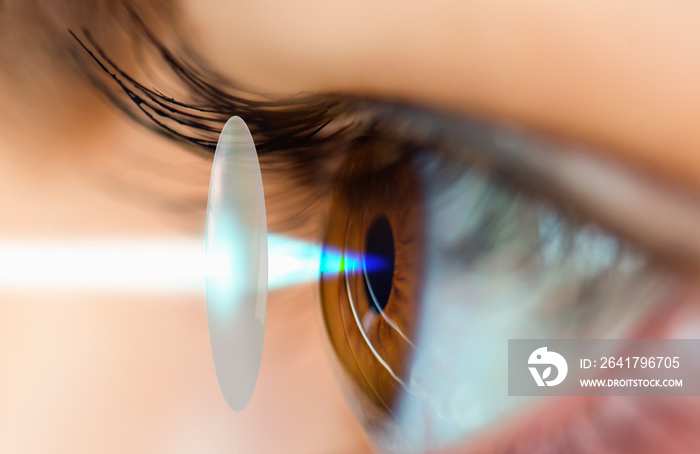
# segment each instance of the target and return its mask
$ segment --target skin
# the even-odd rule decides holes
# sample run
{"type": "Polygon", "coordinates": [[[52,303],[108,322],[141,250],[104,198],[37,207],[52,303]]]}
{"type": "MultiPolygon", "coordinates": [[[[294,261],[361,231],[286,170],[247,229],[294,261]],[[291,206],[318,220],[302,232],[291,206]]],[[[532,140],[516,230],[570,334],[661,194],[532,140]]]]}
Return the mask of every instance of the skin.
{"type": "MultiPolygon", "coordinates": [[[[406,100],[453,112],[512,124],[555,138],[591,146],[592,152],[617,160],[647,178],[675,186],[692,197],[700,196],[700,130],[695,123],[700,114],[700,64],[697,57],[699,6],[692,2],[617,2],[471,1],[409,2],[361,1],[234,2],[189,0],[180,5],[196,48],[224,73],[248,86],[270,93],[338,91],[406,100]]],[[[245,414],[231,414],[219,396],[209,352],[203,300],[194,298],[160,305],[151,298],[108,298],[89,296],[6,295],[3,299],[0,351],[0,422],[0,444],[0,452],[196,452],[205,445],[210,453],[253,449],[272,452],[367,452],[368,444],[342,400],[323,349],[322,333],[312,305],[294,303],[314,299],[311,287],[271,300],[265,356],[256,395],[245,414]],[[289,327],[290,312],[300,321],[289,327]],[[32,436],[37,427],[42,428],[42,437],[32,436]]],[[[98,169],[121,169],[134,163],[132,154],[165,163],[176,178],[156,183],[168,195],[206,194],[206,162],[183,175],[177,169],[194,161],[172,144],[152,135],[118,115],[88,87],[41,59],[42,48],[28,46],[20,68],[34,62],[58,76],[46,78],[28,69],[21,82],[9,76],[0,77],[3,111],[0,115],[0,198],[4,212],[13,214],[0,227],[2,236],[173,235],[201,231],[202,225],[97,189],[89,177],[98,169]],[[198,187],[182,186],[173,181],[200,177],[198,187]]],[[[492,452],[487,440],[478,452],[492,452]]],[[[152,173],[164,171],[155,164],[152,173]]]]}

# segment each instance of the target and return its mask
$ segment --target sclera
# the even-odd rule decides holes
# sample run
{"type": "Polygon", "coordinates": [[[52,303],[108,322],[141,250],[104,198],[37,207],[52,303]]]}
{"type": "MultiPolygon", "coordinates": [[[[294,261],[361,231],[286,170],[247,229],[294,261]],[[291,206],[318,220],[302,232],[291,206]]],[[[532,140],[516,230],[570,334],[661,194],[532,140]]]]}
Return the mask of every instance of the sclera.
{"type": "Polygon", "coordinates": [[[207,273],[206,290],[207,309],[211,346],[218,382],[227,404],[235,411],[242,411],[251,399],[260,368],[264,339],[267,299],[267,229],[265,203],[261,173],[255,146],[249,130],[242,118],[235,116],[229,119],[222,130],[214,156],[209,189],[206,228],[206,251],[210,267],[207,273]]]}

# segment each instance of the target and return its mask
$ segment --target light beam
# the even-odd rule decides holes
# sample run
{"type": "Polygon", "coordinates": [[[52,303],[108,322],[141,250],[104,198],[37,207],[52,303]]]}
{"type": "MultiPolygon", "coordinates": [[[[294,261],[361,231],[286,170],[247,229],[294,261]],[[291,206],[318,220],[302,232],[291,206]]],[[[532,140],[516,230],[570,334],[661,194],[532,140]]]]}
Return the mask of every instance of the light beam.
{"type": "MultiPolygon", "coordinates": [[[[205,295],[205,283],[207,274],[222,273],[221,258],[206,256],[204,239],[189,238],[171,239],[142,239],[47,240],[29,239],[0,240],[0,290],[15,290],[37,292],[55,292],[59,291],[88,292],[182,294],[205,295]]],[[[316,243],[277,234],[268,234],[268,290],[275,290],[317,280],[321,273],[331,274],[350,273],[360,269],[360,256],[336,251],[325,251],[316,243]]],[[[375,267],[381,263],[374,261],[375,267]]]]}

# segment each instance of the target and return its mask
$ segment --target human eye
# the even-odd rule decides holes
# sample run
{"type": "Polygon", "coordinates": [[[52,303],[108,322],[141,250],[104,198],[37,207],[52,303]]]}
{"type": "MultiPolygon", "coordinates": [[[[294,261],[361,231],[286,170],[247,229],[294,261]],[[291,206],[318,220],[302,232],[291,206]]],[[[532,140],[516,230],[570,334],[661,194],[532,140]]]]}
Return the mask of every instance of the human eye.
{"type": "MultiPolygon", "coordinates": [[[[300,185],[331,196],[314,198],[314,206],[327,206],[322,241],[327,248],[368,252],[392,260],[391,270],[320,277],[320,297],[325,327],[346,387],[376,445],[390,451],[417,451],[435,449],[476,438],[532,411],[536,404],[503,395],[505,366],[502,348],[507,338],[622,337],[633,334],[657,314],[687,301],[682,298],[696,261],[693,236],[697,216],[694,205],[610,163],[584,157],[579,151],[506,128],[408,105],[337,95],[322,95],[282,101],[250,101],[245,94],[235,96],[201,78],[197,71],[173,62],[193,95],[187,104],[134,83],[94,47],[98,59],[107,65],[140,110],[171,136],[204,149],[212,149],[220,123],[233,113],[242,116],[252,127],[261,155],[269,157],[268,169],[291,172],[300,185]],[[654,214],[639,202],[640,198],[655,207],[654,214]],[[676,216],[659,216],[659,208],[676,216]]],[[[531,447],[532,451],[548,449],[549,438],[568,436],[568,427],[555,427],[545,438],[525,441],[513,435],[504,444],[531,447]]]]}

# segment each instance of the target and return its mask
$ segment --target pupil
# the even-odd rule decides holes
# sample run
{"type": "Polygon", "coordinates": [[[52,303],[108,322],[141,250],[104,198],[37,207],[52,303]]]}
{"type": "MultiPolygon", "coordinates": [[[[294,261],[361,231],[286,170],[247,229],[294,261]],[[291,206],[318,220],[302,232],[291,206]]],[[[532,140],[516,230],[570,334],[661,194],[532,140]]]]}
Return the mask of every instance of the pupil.
{"type": "Polygon", "coordinates": [[[386,307],[391,292],[395,263],[395,249],[393,233],[388,219],[382,215],[374,220],[367,231],[365,246],[365,254],[362,259],[365,278],[364,285],[368,300],[374,303],[370,306],[379,313],[386,307]]]}

